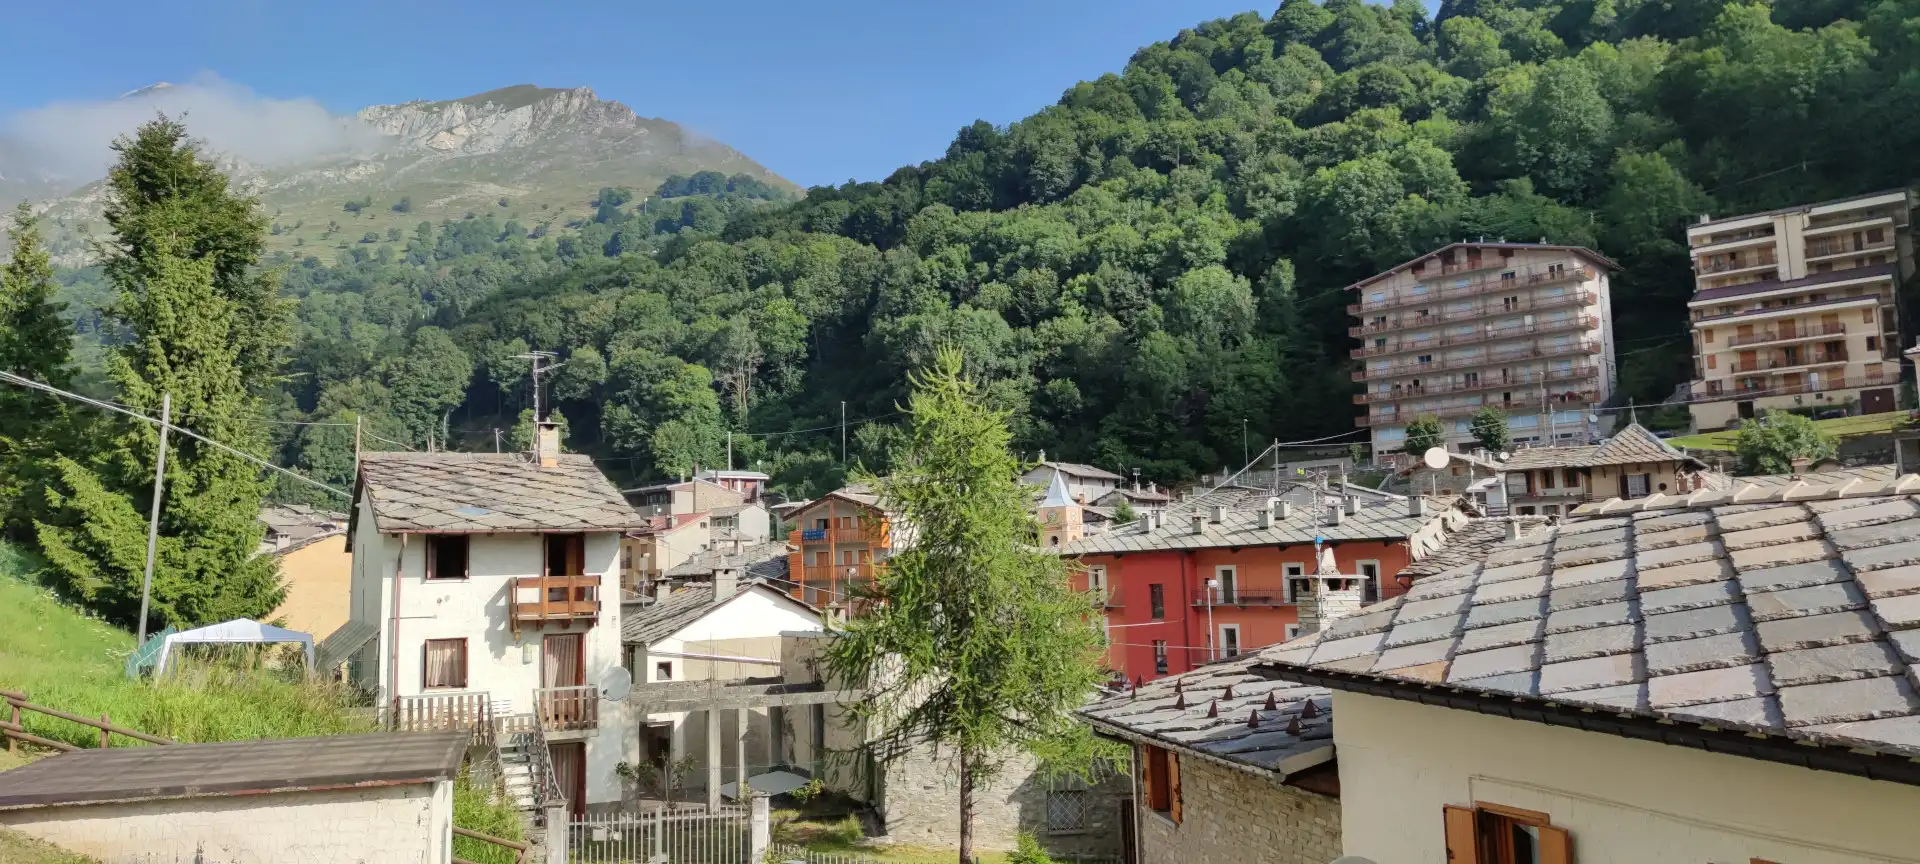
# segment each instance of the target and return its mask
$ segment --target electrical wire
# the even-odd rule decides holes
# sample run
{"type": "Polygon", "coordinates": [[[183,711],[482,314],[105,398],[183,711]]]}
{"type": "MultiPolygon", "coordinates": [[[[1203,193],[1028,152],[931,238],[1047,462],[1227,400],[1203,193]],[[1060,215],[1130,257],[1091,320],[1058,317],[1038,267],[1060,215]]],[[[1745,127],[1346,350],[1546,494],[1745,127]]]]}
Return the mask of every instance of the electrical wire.
{"type": "Polygon", "coordinates": [[[156,426],[163,426],[264,467],[341,496],[351,499],[351,495],[347,492],[271,463],[266,460],[171,422],[164,423],[130,408],[68,391],[9,372],[0,372],[0,381],[39,390],[80,402],[130,416],[156,426]]]}

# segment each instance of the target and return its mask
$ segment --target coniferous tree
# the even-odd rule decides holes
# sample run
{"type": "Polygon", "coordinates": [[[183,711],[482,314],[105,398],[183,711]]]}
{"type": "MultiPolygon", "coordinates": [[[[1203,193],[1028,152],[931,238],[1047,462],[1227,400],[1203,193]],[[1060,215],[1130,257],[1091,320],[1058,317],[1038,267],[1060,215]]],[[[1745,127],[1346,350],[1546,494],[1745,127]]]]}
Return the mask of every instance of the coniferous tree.
{"type": "MultiPolygon", "coordinates": [[[[12,256],[0,271],[0,370],[63,388],[71,386],[73,375],[71,363],[73,328],[63,317],[66,304],[53,300],[57,287],[50,258],[42,240],[37,219],[25,202],[18,206],[9,236],[12,256]]],[[[74,416],[65,399],[14,385],[0,386],[0,502],[5,502],[4,525],[8,535],[31,536],[31,519],[44,505],[43,489],[50,478],[49,469],[57,454],[74,443],[74,416]]]]}
{"type": "Polygon", "coordinates": [[[942,350],[930,371],[915,377],[905,440],[895,449],[893,473],[871,481],[899,530],[911,535],[875,578],[869,612],[852,618],[828,650],[825,665],[836,678],[868,691],[854,713],[869,723],[882,758],[902,758],[915,747],[931,746],[955,759],[959,796],[959,861],[971,862],[974,792],[1023,753],[1059,768],[1088,765],[1096,753],[1086,727],[1069,716],[1101,684],[1104,644],[1092,599],[1069,588],[1067,562],[1039,549],[1029,491],[1016,479],[1027,467],[1011,453],[1010,414],[987,407],[973,382],[963,376],[960,351],[942,350]]]}
{"type": "MultiPolygon", "coordinates": [[[[272,384],[289,325],[274,279],[255,270],[266,224],[253,199],[231,191],[226,177],[198,154],[179,122],[162,117],[114,143],[119,160],[109,173],[106,216],[114,237],[102,245],[104,268],[118,293],[109,314],[131,337],[108,357],[107,370],[121,402],[146,415],[159,415],[163,394],[170,394],[176,423],[245,452],[267,451],[261,396],[272,384]]],[[[256,464],[178,433],[170,437],[149,623],[183,625],[267,615],[282,598],[275,559],[255,554],[263,530],[256,518],[269,483],[256,464]]],[[[131,624],[138,615],[157,430],[151,423],[117,421],[90,451],[58,460],[59,481],[48,490],[49,512],[36,531],[50,566],[70,589],[111,620],[131,624]]]]}

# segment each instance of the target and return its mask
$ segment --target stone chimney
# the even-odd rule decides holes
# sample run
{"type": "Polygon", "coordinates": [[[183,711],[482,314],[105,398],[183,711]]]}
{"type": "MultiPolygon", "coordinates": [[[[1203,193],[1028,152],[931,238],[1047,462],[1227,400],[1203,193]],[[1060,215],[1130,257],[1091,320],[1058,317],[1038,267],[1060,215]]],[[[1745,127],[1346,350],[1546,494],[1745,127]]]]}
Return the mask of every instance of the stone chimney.
{"type": "Polygon", "coordinates": [[[1805,473],[1811,465],[1811,459],[1804,456],[1800,456],[1790,459],[1791,473],[1797,475],[1805,473]]]}
{"type": "Polygon", "coordinates": [[[1329,512],[1327,524],[1331,526],[1337,526],[1343,523],[1344,511],[1337,503],[1329,507],[1329,512]]]}
{"type": "Polygon", "coordinates": [[[1278,501],[1277,506],[1276,519],[1283,521],[1289,519],[1291,515],[1292,505],[1291,501],[1282,499],[1278,501]]]}
{"type": "Polygon", "coordinates": [[[558,424],[545,420],[536,422],[533,441],[533,456],[541,468],[553,468],[558,466],[560,451],[560,433],[558,424]]]}
{"type": "Polygon", "coordinates": [[[1363,579],[1357,576],[1328,578],[1317,576],[1312,578],[1313,590],[1308,597],[1296,598],[1300,633],[1304,636],[1318,631],[1345,617],[1352,615],[1361,609],[1364,598],[1363,579]]]}
{"type": "Polygon", "coordinates": [[[1511,519],[1506,523],[1506,532],[1505,539],[1508,541],[1514,541],[1519,539],[1521,535],[1521,525],[1517,520],[1511,519]]]}
{"type": "Polygon", "coordinates": [[[738,571],[732,567],[718,567],[713,573],[713,589],[716,602],[732,597],[736,592],[738,583],[738,571]]]}
{"type": "Polygon", "coordinates": [[[744,540],[737,534],[731,539],[731,555],[736,558],[744,556],[744,540]]]}
{"type": "Polygon", "coordinates": [[[658,579],[653,584],[654,600],[658,603],[665,603],[671,592],[670,584],[664,579],[658,579]]]}
{"type": "Polygon", "coordinates": [[[1347,515],[1358,515],[1360,511],[1360,502],[1357,496],[1348,496],[1344,498],[1344,503],[1347,515]]]}

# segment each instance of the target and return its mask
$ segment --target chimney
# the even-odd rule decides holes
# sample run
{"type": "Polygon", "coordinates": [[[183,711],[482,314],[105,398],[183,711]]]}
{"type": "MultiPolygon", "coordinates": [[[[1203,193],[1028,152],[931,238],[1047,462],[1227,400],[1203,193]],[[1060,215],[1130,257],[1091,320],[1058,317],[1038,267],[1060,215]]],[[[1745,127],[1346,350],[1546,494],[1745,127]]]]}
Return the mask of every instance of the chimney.
{"type": "Polygon", "coordinates": [[[731,544],[731,555],[735,557],[741,557],[744,553],[744,546],[743,539],[736,534],[732,539],[731,544]]]}
{"type": "Polygon", "coordinates": [[[716,601],[724,600],[733,596],[736,592],[738,579],[737,575],[738,571],[731,567],[719,567],[713,573],[713,590],[716,601]]]}
{"type": "Polygon", "coordinates": [[[1333,526],[1338,526],[1342,524],[1344,520],[1344,510],[1336,504],[1329,508],[1328,525],[1333,526]]]}
{"type": "Polygon", "coordinates": [[[1409,516],[1415,518],[1424,518],[1427,514],[1426,498],[1416,493],[1409,496],[1408,500],[1409,506],[1409,516]]]}
{"type": "Polygon", "coordinates": [[[1216,524],[1223,523],[1226,511],[1225,507],[1221,505],[1215,505],[1210,508],[1209,521],[1216,524]]]}
{"type": "Polygon", "coordinates": [[[1191,514],[1191,534],[1198,536],[1204,534],[1206,522],[1206,517],[1200,513],[1191,514]]]}
{"type": "Polygon", "coordinates": [[[1360,502],[1357,496],[1347,496],[1344,500],[1345,508],[1348,515],[1358,515],[1360,508],[1360,502]]]}
{"type": "Polygon", "coordinates": [[[1790,460],[1791,470],[1794,475],[1799,475],[1805,473],[1811,464],[1811,459],[1804,456],[1795,457],[1790,460]]]}
{"type": "Polygon", "coordinates": [[[1267,530],[1273,527],[1275,519],[1275,510],[1279,503],[1277,498],[1269,498],[1264,509],[1259,513],[1259,527],[1263,530],[1267,530]]]}
{"type": "Polygon", "coordinates": [[[665,603],[671,592],[670,584],[664,579],[653,582],[654,596],[656,603],[665,603]]]}
{"type": "Polygon", "coordinates": [[[1506,525],[1506,540],[1510,541],[1514,541],[1519,539],[1521,535],[1521,528],[1520,523],[1516,520],[1510,519],[1506,525]]]}
{"type": "Polygon", "coordinates": [[[1292,505],[1291,501],[1282,499],[1278,501],[1277,506],[1276,519],[1283,521],[1289,519],[1291,515],[1292,505]]]}
{"type": "Polygon", "coordinates": [[[533,444],[533,454],[539,466],[543,468],[554,468],[559,464],[560,446],[560,434],[558,424],[545,420],[536,422],[533,444]]]}
{"type": "Polygon", "coordinates": [[[1304,636],[1318,631],[1361,610],[1364,598],[1363,580],[1358,577],[1328,579],[1312,578],[1312,591],[1304,598],[1296,597],[1300,636],[1304,636]]]}

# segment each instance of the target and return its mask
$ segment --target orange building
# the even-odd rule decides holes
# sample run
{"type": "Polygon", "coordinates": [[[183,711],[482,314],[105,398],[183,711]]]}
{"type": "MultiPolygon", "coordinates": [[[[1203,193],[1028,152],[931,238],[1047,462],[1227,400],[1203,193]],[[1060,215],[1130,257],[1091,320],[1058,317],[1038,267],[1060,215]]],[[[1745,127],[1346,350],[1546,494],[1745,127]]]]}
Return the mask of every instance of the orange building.
{"type": "Polygon", "coordinates": [[[891,520],[874,493],[864,485],[855,484],[833,491],[791,513],[787,518],[798,527],[790,533],[789,574],[791,596],[817,607],[843,606],[853,590],[871,584],[875,565],[882,565],[891,551],[893,537],[891,520]]]}
{"type": "Polygon", "coordinates": [[[1075,587],[1096,592],[1106,599],[1110,666],[1129,679],[1149,679],[1184,672],[1212,659],[1234,656],[1294,637],[1299,623],[1297,599],[1310,594],[1320,548],[1330,549],[1340,573],[1353,573],[1369,602],[1400,595],[1409,587],[1397,578],[1403,568],[1445,545],[1448,533],[1465,525],[1466,515],[1418,497],[1410,499],[1361,488],[1328,490],[1301,484],[1276,493],[1266,490],[1226,490],[1132,525],[1065,543],[1057,551],[1078,560],[1075,587]]]}

